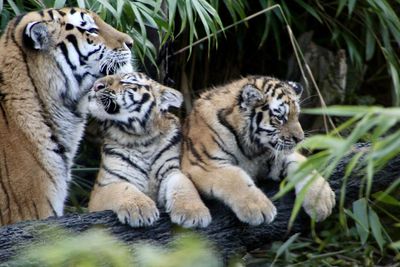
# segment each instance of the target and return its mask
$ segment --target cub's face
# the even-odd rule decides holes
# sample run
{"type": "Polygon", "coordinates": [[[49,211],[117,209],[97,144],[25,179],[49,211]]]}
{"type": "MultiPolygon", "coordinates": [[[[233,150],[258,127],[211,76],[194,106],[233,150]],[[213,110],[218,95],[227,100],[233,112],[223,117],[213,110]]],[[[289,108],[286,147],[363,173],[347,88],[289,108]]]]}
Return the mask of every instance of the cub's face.
{"type": "Polygon", "coordinates": [[[156,114],[161,114],[167,111],[169,107],[180,107],[182,101],[182,97],[181,93],[171,88],[166,87],[160,84],[141,73],[128,73],[130,74],[113,75],[107,76],[96,81],[93,87],[87,96],[86,108],[92,116],[102,121],[108,120],[118,124],[123,124],[130,127],[138,132],[142,132],[150,120],[154,118],[156,114]]]}
{"type": "Polygon", "coordinates": [[[290,153],[298,143],[304,139],[304,134],[298,119],[300,110],[299,103],[299,97],[302,91],[301,85],[293,82],[285,82],[269,77],[259,77],[254,79],[249,83],[243,86],[241,93],[241,108],[244,110],[247,121],[250,139],[252,143],[260,147],[267,148],[279,151],[290,153]]]}

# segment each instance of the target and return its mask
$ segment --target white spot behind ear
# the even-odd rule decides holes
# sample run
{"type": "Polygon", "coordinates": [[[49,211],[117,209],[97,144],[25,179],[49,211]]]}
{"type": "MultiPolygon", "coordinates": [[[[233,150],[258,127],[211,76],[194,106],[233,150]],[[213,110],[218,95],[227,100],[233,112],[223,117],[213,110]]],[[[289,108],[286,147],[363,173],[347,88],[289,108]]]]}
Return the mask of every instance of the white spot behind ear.
{"type": "Polygon", "coordinates": [[[248,84],[243,87],[243,88],[241,96],[242,96],[242,101],[241,106],[243,107],[247,107],[255,105],[258,101],[262,100],[263,96],[262,92],[257,88],[254,85],[248,84]]]}
{"type": "Polygon", "coordinates": [[[174,89],[166,87],[162,87],[164,88],[161,90],[160,103],[160,110],[163,111],[167,111],[169,107],[173,107],[180,108],[183,101],[183,97],[182,94],[178,91],[174,89]]]}
{"type": "Polygon", "coordinates": [[[36,22],[30,22],[26,27],[24,33],[25,38],[25,43],[32,48],[38,50],[45,50],[49,48],[50,44],[50,35],[48,31],[47,27],[43,22],[39,21],[34,21],[36,22]]]}

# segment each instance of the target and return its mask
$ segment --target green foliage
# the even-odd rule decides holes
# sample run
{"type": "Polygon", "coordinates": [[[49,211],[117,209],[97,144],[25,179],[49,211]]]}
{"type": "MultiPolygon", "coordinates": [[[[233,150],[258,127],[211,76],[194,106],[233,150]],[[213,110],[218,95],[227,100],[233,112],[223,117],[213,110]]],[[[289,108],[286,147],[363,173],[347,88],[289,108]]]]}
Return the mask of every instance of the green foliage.
{"type": "MultiPolygon", "coordinates": [[[[349,162],[346,167],[344,180],[339,201],[339,213],[330,220],[341,222],[333,227],[325,222],[323,228],[326,232],[325,241],[317,237],[306,242],[291,242],[290,245],[295,249],[304,245],[310,248],[309,253],[305,259],[302,255],[293,254],[289,261],[295,263],[310,264],[316,266],[323,263],[342,266],[348,266],[343,261],[350,257],[356,246],[360,248],[352,259],[358,264],[368,266],[373,265],[380,256],[383,261],[390,261],[390,257],[398,256],[398,241],[392,241],[400,238],[394,231],[400,221],[400,213],[392,208],[400,206],[400,201],[392,195],[398,195],[400,178],[384,191],[371,195],[371,189],[375,173],[386,165],[388,161],[400,153],[400,130],[397,126],[400,121],[400,108],[333,106],[325,109],[313,109],[304,111],[310,114],[325,114],[331,116],[349,117],[350,118],[328,135],[317,135],[305,140],[301,147],[315,153],[303,164],[290,182],[283,182],[280,190],[275,198],[280,197],[293,189],[295,183],[305,178],[313,169],[317,169],[327,180],[341,159],[349,156],[349,162]],[[344,200],[346,192],[345,188],[348,178],[351,174],[360,176],[362,180],[360,199],[354,202],[351,211],[344,206],[344,200]],[[369,146],[359,148],[354,152],[355,144],[359,142],[368,142],[369,146]],[[347,137],[342,137],[338,134],[351,130],[347,137]],[[354,245],[354,239],[358,239],[360,243],[354,245]],[[342,247],[345,242],[349,244],[346,249],[342,247]],[[319,244],[320,248],[313,247],[315,243],[319,244]],[[321,247],[329,251],[324,254],[321,247]],[[362,261],[363,256],[368,264],[362,261]]],[[[295,208],[291,218],[290,224],[293,222],[304,198],[307,188],[302,193],[298,194],[295,203],[295,208]]],[[[284,253],[277,250],[275,260],[284,253]]],[[[289,246],[284,247],[289,251],[289,246]]]]}
{"type": "MultiPolygon", "coordinates": [[[[198,38],[198,32],[200,27],[208,35],[216,34],[217,30],[222,27],[222,22],[216,10],[206,0],[192,0],[188,1],[180,0],[170,0],[166,2],[167,8],[162,0],[152,1],[139,0],[135,1],[125,0],[110,1],[106,0],[45,0],[39,1],[35,0],[25,1],[19,1],[10,0],[4,5],[0,1],[0,12],[2,13],[1,26],[0,30],[4,29],[5,26],[11,17],[33,10],[37,10],[45,8],[60,8],[66,6],[76,6],[89,9],[100,15],[104,20],[123,32],[129,33],[134,40],[134,50],[143,63],[146,57],[154,65],[156,65],[157,50],[152,42],[148,38],[147,33],[149,29],[154,29],[158,36],[159,41],[162,46],[169,38],[173,39],[185,30],[187,25],[189,25],[189,32],[188,34],[189,44],[193,43],[194,38],[198,38]],[[200,18],[201,24],[195,23],[200,18]],[[176,27],[180,31],[175,31],[176,27]]],[[[238,5],[232,5],[234,8],[238,5]]]]}
{"type": "MultiPolygon", "coordinates": [[[[399,0],[365,1],[348,0],[330,1],[306,0],[291,1],[277,0],[241,1],[229,0],[174,0],[138,1],[120,0],[113,1],[101,0],[9,0],[5,2],[0,0],[0,33],[9,20],[20,13],[49,7],[78,6],[91,9],[116,28],[129,33],[135,40],[135,52],[143,62],[146,58],[156,66],[157,49],[149,39],[148,30],[153,29],[158,33],[158,43],[163,44],[172,39],[181,47],[189,47],[191,52],[193,43],[202,36],[208,36],[208,51],[204,48],[198,50],[197,58],[208,58],[211,44],[224,36],[216,34],[227,25],[246,20],[248,15],[279,3],[279,7],[265,13],[257,38],[260,49],[267,44],[271,54],[277,53],[279,60],[285,53],[292,54],[294,49],[288,45],[287,34],[283,27],[287,23],[296,34],[316,28],[327,33],[317,42],[337,48],[345,47],[357,75],[363,76],[367,70],[374,75],[364,80],[376,80],[391,79],[393,105],[400,106],[400,61],[398,51],[400,40],[399,0]],[[386,70],[387,76],[381,75],[382,69],[386,70]],[[228,12],[226,17],[221,16],[222,12],[228,12]]],[[[346,167],[343,186],[338,202],[340,213],[325,221],[319,232],[315,230],[312,238],[294,235],[285,242],[277,242],[263,256],[264,260],[279,265],[293,264],[311,266],[371,266],[375,264],[392,263],[394,256],[399,260],[400,238],[398,231],[400,225],[398,192],[400,179],[386,190],[373,195],[371,191],[374,174],[392,158],[400,153],[400,131],[397,127],[400,117],[400,109],[362,106],[339,106],[305,111],[310,114],[321,114],[349,118],[328,135],[317,135],[306,140],[301,146],[313,153],[289,182],[284,181],[276,199],[293,189],[295,183],[316,169],[327,179],[343,157],[351,157],[346,167]],[[354,202],[351,208],[344,206],[346,180],[355,172],[363,177],[363,187],[358,201],[354,202]],[[351,154],[353,146],[361,141],[371,145],[351,154]]],[[[175,266],[216,266],[220,264],[202,241],[185,241],[170,251],[145,245],[134,247],[138,258],[133,258],[130,252],[132,248],[125,247],[103,233],[89,233],[33,250],[29,255],[35,259],[42,258],[44,266],[66,266],[81,263],[85,266],[93,266],[100,262],[110,266],[122,266],[118,260],[113,258],[114,254],[122,258],[125,264],[133,262],[139,258],[146,266],[156,266],[170,261],[175,266]],[[192,255],[194,262],[185,262],[184,255],[192,255]],[[92,251],[100,251],[96,256],[92,251]]],[[[78,199],[91,187],[82,179],[73,179],[78,182],[70,200],[77,206],[78,199]]],[[[235,29],[237,47],[241,47],[250,39],[238,25],[235,29]]],[[[294,221],[307,189],[307,186],[296,200],[290,223],[294,221]]],[[[83,174],[94,169],[75,168],[75,173],[83,174]]],[[[183,66],[177,72],[184,70],[188,58],[184,57],[186,61],[176,63],[183,66]]],[[[192,69],[192,73],[200,75],[198,70],[192,69]]],[[[222,69],[220,77],[226,77],[222,69]]]]}
{"type": "Polygon", "coordinates": [[[144,243],[140,243],[132,245],[127,245],[117,240],[102,230],[90,230],[84,233],[78,235],[68,234],[61,229],[54,228],[45,235],[41,237],[40,243],[30,247],[13,262],[13,266],[38,266],[45,267],[78,266],[92,267],[103,266],[122,267],[129,266],[152,267],[161,266],[170,267],[182,267],[186,266],[201,267],[215,267],[222,266],[222,263],[210,247],[208,242],[193,234],[178,235],[175,241],[171,243],[169,248],[156,246],[144,243]],[[53,241],[53,236],[57,237],[57,241],[53,241]]]}
{"type": "MultiPolygon", "coordinates": [[[[365,1],[347,0],[332,1],[302,0],[288,2],[283,0],[258,0],[263,8],[277,4],[279,4],[287,18],[289,23],[295,33],[313,29],[317,23],[326,30],[327,35],[330,34],[331,42],[335,43],[338,47],[347,47],[347,52],[354,66],[360,74],[368,64],[374,57],[383,56],[386,61],[386,66],[388,74],[392,79],[393,91],[393,105],[400,106],[400,83],[399,79],[400,75],[400,59],[398,51],[398,45],[400,42],[400,17],[397,11],[400,6],[400,2],[396,1],[384,0],[380,1],[370,0],[365,1]],[[347,12],[343,11],[347,8],[347,12]]],[[[265,41],[271,31],[273,32],[277,48],[281,47],[285,37],[281,34],[284,21],[281,14],[277,11],[266,13],[266,21],[263,35],[261,43],[265,41]]]]}

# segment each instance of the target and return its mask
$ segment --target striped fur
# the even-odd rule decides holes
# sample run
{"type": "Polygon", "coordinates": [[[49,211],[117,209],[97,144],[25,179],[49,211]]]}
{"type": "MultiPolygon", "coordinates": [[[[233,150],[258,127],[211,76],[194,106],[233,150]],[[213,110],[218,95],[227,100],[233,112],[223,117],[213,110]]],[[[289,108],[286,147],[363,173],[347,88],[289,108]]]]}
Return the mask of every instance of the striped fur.
{"type": "Polygon", "coordinates": [[[129,224],[134,227],[151,225],[158,217],[158,211],[154,200],[158,200],[158,204],[165,206],[171,217],[172,221],[186,227],[207,226],[211,220],[209,212],[201,200],[194,186],[188,178],[181,173],[179,159],[181,139],[181,132],[179,120],[175,116],[168,112],[168,107],[180,107],[183,98],[178,91],[163,86],[140,73],[107,76],[97,81],[82,105],[88,109],[90,114],[101,122],[104,135],[104,143],[102,149],[102,160],[95,187],[90,199],[89,210],[94,211],[110,209],[116,212],[121,222],[129,224]]]}
{"type": "MultiPolygon", "coordinates": [[[[302,89],[300,84],[289,82],[285,82],[274,78],[261,76],[251,76],[203,93],[195,103],[193,109],[187,118],[183,127],[182,171],[192,180],[199,191],[222,200],[233,210],[241,221],[254,225],[272,221],[277,213],[275,206],[254,183],[258,179],[270,178],[278,180],[291,175],[305,158],[294,150],[295,145],[305,137],[298,119],[300,108],[298,102],[302,89]]],[[[321,176],[317,175],[310,187],[302,207],[311,215],[315,212],[317,221],[322,220],[330,214],[335,202],[334,195],[328,184],[321,176]]],[[[313,175],[295,186],[298,193],[313,175]]]]}
{"type": "Polygon", "coordinates": [[[0,226],[22,220],[43,218],[62,215],[70,177],[70,169],[82,135],[85,123],[85,116],[78,108],[77,102],[90,88],[95,80],[107,73],[132,71],[130,47],[133,41],[129,36],[117,31],[92,12],[76,8],[48,9],[19,16],[10,21],[0,40],[0,226]]]}

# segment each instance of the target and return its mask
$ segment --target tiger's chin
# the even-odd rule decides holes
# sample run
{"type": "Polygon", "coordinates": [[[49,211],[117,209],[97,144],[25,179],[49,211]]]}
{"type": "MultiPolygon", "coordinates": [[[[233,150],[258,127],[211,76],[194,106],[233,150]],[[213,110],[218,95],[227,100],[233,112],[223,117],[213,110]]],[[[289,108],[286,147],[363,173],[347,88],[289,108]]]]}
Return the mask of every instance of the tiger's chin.
{"type": "Polygon", "coordinates": [[[132,65],[133,60],[132,53],[129,51],[124,51],[121,55],[120,51],[118,54],[114,51],[108,51],[110,52],[106,52],[106,56],[99,62],[100,69],[100,73],[105,76],[110,75],[119,74],[123,74],[133,72],[135,68],[136,67],[132,65]]]}
{"type": "Polygon", "coordinates": [[[283,143],[278,141],[276,142],[271,142],[271,141],[264,145],[265,150],[273,151],[275,154],[288,155],[293,154],[291,153],[295,152],[296,145],[295,143],[291,144],[283,144],[283,143]]]}

